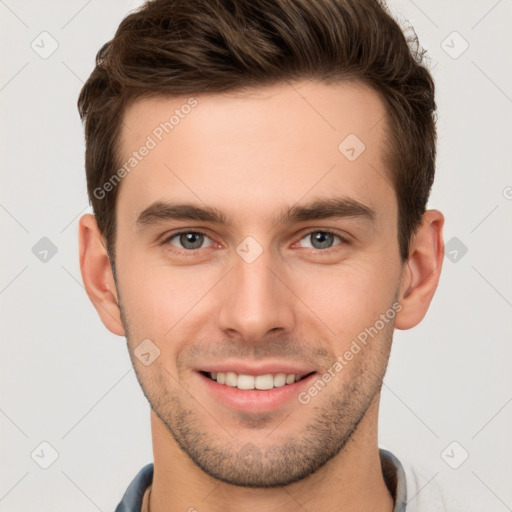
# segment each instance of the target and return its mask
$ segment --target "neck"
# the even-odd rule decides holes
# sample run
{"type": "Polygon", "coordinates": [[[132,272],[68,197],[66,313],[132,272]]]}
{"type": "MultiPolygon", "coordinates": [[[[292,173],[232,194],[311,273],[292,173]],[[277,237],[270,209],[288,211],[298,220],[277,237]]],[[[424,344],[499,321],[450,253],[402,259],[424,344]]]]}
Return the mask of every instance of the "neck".
{"type": "Polygon", "coordinates": [[[340,453],[307,478],[289,485],[275,488],[248,488],[231,485],[215,479],[206,474],[192,462],[188,455],[181,450],[167,428],[155,414],[151,411],[151,421],[154,455],[154,474],[150,500],[150,512],[173,512],[178,511],[201,512],[233,512],[241,510],[245,512],[267,511],[294,512],[298,510],[321,510],[325,512],[339,512],[353,510],[379,512],[393,512],[393,500],[383,478],[377,442],[378,395],[352,436],[340,453]]]}

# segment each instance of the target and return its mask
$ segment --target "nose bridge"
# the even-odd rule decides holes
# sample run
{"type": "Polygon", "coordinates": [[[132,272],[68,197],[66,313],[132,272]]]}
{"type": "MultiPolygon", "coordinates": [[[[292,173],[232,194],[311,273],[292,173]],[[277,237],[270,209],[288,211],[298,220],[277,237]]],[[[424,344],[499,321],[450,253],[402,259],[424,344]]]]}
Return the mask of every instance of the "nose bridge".
{"type": "Polygon", "coordinates": [[[240,336],[249,341],[257,341],[265,336],[271,330],[291,330],[294,322],[293,297],[276,275],[279,271],[269,251],[263,251],[254,260],[244,259],[243,255],[238,254],[234,255],[233,267],[228,276],[219,310],[219,327],[224,331],[232,335],[236,332],[240,336]]]}

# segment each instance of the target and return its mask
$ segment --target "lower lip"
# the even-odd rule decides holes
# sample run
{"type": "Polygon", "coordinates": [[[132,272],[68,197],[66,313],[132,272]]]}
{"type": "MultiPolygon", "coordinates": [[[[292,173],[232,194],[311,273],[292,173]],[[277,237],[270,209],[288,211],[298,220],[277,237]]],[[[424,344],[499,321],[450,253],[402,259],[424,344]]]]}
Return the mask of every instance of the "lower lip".
{"type": "Polygon", "coordinates": [[[199,372],[196,372],[202,383],[213,396],[219,401],[231,408],[244,412],[250,412],[259,413],[272,411],[284,405],[288,402],[294,399],[298,401],[298,394],[310,385],[316,374],[315,372],[297,382],[268,390],[243,390],[222,384],[220,384],[199,372]]]}

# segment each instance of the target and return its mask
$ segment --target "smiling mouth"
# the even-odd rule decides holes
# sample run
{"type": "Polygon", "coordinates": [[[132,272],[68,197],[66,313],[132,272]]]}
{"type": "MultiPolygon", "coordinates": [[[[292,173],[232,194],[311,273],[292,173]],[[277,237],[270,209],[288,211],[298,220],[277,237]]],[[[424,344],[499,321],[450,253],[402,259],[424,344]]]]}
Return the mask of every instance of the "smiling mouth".
{"type": "Polygon", "coordinates": [[[242,390],[268,390],[289,385],[299,381],[315,372],[307,374],[270,373],[266,374],[258,375],[238,374],[234,372],[207,372],[201,371],[200,373],[219,384],[231,387],[235,387],[242,390]]]}

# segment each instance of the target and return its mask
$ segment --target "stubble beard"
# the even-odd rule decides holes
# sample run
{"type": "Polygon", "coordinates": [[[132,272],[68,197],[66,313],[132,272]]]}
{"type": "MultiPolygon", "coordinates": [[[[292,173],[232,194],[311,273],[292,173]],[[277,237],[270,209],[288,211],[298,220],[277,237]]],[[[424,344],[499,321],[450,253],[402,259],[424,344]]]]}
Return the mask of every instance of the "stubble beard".
{"type": "Polygon", "coordinates": [[[288,418],[277,420],[274,413],[246,413],[238,415],[239,424],[234,433],[222,426],[222,418],[213,418],[190,394],[176,378],[167,378],[160,365],[144,367],[134,361],[133,349],[136,345],[131,337],[123,308],[120,303],[121,315],[126,333],[128,347],[139,383],[152,409],[166,427],[177,444],[193,463],[209,476],[229,484],[243,487],[268,488],[283,486],[299,481],[318,471],[322,466],[342,452],[357,429],[373,401],[378,399],[387,365],[394,326],[394,321],[387,324],[377,339],[372,340],[309,404],[303,405],[297,400],[296,410],[288,418]],[[269,423],[279,424],[264,443],[253,441],[250,431],[269,427],[269,423]],[[310,421],[294,430],[290,428],[291,422],[298,418],[302,422],[305,412],[310,421]],[[280,436],[279,430],[287,429],[286,435],[280,436]],[[350,372],[348,380],[343,374],[350,372]],[[214,425],[214,431],[206,424],[214,425]],[[241,429],[246,436],[240,436],[241,429]]]}

